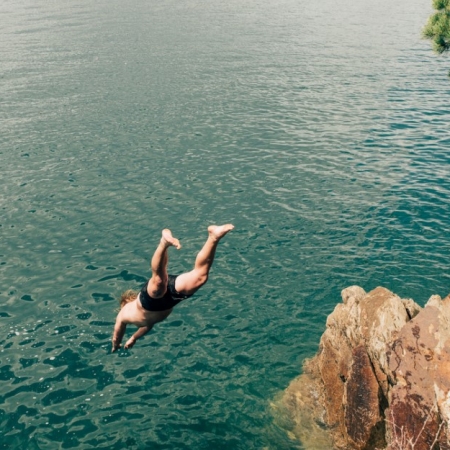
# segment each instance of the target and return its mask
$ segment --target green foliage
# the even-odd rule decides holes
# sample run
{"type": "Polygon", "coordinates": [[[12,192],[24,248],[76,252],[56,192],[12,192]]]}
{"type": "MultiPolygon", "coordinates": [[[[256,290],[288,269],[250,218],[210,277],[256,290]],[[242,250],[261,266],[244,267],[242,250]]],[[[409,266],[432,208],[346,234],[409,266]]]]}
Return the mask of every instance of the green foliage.
{"type": "Polygon", "coordinates": [[[450,50],[450,0],[433,0],[433,6],[437,11],[429,19],[423,30],[423,37],[433,41],[433,48],[436,53],[441,54],[450,50]]]}
{"type": "MultiPolygon", "coordinates": [[[[430,17],[422,32],[423,37],[432,41],[433,43],[433,49],[436,53],[441,54],[450,50],[450,0],[432,0],[433,7],[437,12],[430,17]]],[[[450,70],[448,75],[450,78],[450,70]]]]}
{"type": "Polygon", "coordinates": [[[433,0],[433,8],[439,11],[440,10],[449,9],[450,3],[450,1],[448,0],[433,0]]]}

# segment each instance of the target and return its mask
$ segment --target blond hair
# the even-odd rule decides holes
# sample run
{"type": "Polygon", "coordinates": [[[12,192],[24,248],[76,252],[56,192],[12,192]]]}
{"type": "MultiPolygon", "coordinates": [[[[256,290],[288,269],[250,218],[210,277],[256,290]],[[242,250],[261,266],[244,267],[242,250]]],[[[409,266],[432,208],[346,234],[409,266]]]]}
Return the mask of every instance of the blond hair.
{"type": "Polygon", "coordinates": [[[122,293],[122,294],[119,301],[120,305],[120,309],[121,309],[128,303],[134,301],[137,297],[139,293],[139,292],[129,289],[122,293]]]}

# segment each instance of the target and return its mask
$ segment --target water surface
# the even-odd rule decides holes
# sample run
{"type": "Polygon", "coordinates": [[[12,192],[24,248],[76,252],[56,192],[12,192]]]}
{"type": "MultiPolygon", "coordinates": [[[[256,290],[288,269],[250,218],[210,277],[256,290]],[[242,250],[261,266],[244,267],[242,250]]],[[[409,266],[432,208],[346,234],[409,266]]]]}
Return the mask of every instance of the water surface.
{"type": "Polygon", "coordinates": [[[419,34],[432,8],[426,1],[370,2],[285,0],[240,2],[76,0],[66,3],[24,0],[0,4],[0,72],[1,250],[0,449],[124,449],[302,448],[273,423],[270,401],[300,372],[303,359],[315,353],[329,313],[334,309],[343,288],[356,283],[368,291],[382,285],[423,305],[432,294],[448,295],[450,161],[448,57],[436,58],[419,34]],[[206,236],[207,224],[233,222],[236,228],[220,245],[209,283],[195,297],[177,307],[172,315],[130,351],[108,354],[118,295],[125,289],[138,287],[149,275],[149,260],[164,226],[182,240],[183,250],[170,252],[172,273],[189,270],[206,236]]]}

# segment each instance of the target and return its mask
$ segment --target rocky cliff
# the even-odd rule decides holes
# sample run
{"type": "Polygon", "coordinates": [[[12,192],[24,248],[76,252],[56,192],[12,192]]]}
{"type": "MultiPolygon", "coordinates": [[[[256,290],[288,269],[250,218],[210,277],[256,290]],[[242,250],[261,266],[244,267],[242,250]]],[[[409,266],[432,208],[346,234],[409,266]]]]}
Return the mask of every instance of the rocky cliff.
{"type": "Polygon", "coordinates": [[[342,291],[343,303],[339,304],[328,318],[317,355],[305,362],[302,374],[289,385],[279,403],[288,413],[293,424],[292,431],[302,442],[306,449],[324,449],[367,450],[377,449],[400,450],[450,450],[450,295],[443,300],[438,296],[432,296],[423,309],[410,299],[402,299],[385,288],[379,287],[367,294],[361,287],[353,286],[342,291]]]}

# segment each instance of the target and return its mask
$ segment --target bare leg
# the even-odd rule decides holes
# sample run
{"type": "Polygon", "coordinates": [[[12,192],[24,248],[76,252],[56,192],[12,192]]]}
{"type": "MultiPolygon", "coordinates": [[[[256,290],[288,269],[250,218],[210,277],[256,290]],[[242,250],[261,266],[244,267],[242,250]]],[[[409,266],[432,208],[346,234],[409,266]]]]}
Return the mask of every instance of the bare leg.
{"type": "Polygon", "coordinates": [[[150,296],[154,298],[159,298],[164,295],[167,289],[168,277],[167,269],[168,261],[168,248],[173,246],[180,250],[181,246],[179,240],[173,237],[170,230],[164,229],[162,232],[162,236],[159,244],[152,258],[151,263],[152,276],[147,286],[147,291],[150,296]]]}
{"type": "Polygon", "coordinates": [[[235,227],[231,224],[227,224],[219,226],[213,225],[208,227],[209,236],[203,247],[198,254],[196,258],[193,270],[177,277],[175,285],[175,289],[179,292],[187,295],[191,295],[207,282],[209,271],[213,263],[216,249],[221,238],[235,227]]]}

